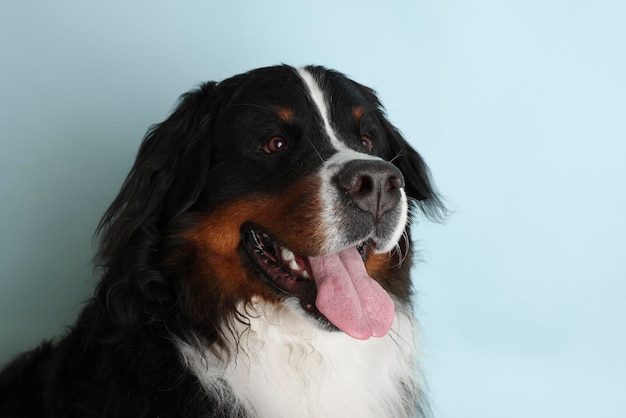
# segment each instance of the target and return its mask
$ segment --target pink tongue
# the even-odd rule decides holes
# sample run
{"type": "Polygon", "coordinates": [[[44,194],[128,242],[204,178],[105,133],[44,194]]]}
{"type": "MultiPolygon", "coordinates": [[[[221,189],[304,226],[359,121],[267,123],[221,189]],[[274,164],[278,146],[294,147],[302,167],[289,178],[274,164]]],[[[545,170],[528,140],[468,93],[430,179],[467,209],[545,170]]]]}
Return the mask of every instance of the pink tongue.
{"type": "Polygon", "coordinates": [[[394,317],[394,304],[388,293],[375,281],[368,276],[360,254],[357,249],[353,247],[334,254],[308,258],[317,287],[316,306],[323,315],[338,328],[355,339],[365,339],[385,336],[391,328],[394,317]]]}

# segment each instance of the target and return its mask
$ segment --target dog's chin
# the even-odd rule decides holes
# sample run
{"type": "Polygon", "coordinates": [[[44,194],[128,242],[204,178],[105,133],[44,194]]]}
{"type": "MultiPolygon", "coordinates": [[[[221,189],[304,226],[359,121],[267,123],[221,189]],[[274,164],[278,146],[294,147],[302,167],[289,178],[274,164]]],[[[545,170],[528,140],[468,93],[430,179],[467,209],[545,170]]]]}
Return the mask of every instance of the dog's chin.
{"type": "MultiPolygon", "coordinates": [[[[317,287],[308,256],[294,252],[262,228],[256,225],[247,224],[242,227],[242,248],[252,262],[263,281],[281,296],[296,298],[304,311],[324,329],[335,331],[339,330],[316,307],[317,287]]],[[[373,246],[371,240],[367,239],[355,245],[364,262],[367,255],[368,249],[373,246]]]]}

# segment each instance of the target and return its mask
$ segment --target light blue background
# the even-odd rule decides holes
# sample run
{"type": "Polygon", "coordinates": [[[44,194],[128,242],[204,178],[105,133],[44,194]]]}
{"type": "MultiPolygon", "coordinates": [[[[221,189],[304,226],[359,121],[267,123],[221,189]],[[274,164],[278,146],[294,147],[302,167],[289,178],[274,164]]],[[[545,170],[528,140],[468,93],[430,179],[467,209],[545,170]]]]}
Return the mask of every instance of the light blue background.
{"type": "Polygon", "coordinates": [[[218,80],[252,68],[284,62],[296,65],[315,63],[333,67],[378,90],[391,118],[429,162],[437,184],[455,212],[445,225],[421,223],[416,228],[423,260],[416,270],[420,319],[424,330],[424,364],[436,418],[626,417],[626,269],[624,259],[626,225],[626,7],[622,1],[493,0],[388,2],[202,1],[0,1],[0,362],[63,330],[74,319],[93,286],[91,233],[128,172],[140,140],[149,125],[165,118],[178,95],[205,80],[218,80]]]}

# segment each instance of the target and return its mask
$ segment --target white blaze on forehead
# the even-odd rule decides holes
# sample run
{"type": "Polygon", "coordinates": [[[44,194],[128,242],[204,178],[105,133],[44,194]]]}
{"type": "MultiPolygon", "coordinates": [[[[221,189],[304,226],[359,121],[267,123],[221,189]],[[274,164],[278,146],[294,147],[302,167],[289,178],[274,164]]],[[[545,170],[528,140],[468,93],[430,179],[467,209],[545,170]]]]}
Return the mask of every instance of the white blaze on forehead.
{"type": "Polygon", "coordinates": [[[322,90],[312,74],[304,68],[299,68],[298,73],[305,83],[309,91],[310,97],[317,108],[322,119],[324,128],[326,133],[330,139],[332,145],[338,150],[343,150],[348,148],[340,140],[335,133],[331,125],[326,99],[322,90]]]}
{"type": "Polygon", "coordinates": [[[328,101],[320,85],[313,75],[309,71],[304,68],[299,68],[298,72],[308,89],[310,97],[317,109],[321,117],[324,130],[333,146],[341,155],[334,155],[331,159],[346,161],[359,159],[364,160],[383,160],[379,157],[365,153],[359,152],[349,147],[341,141],[338,134],[336,133],[331,124],[330,113],[327,106],[328,101]]]}

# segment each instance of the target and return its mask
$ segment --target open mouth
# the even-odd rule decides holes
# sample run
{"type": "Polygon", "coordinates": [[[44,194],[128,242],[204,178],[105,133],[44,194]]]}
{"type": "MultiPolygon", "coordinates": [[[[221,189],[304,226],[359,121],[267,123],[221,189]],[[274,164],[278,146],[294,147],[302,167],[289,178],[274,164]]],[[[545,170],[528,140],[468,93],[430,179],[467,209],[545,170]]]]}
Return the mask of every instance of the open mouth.
{"type": "Polygon", "coordinates": [[[300,299],[302,307],[317,317],[323,317],[315,306],[317,291],[315,284],[311,277],[310,267],[307,258],[296,254],[274,240],[266,233],[255,227],[250,227],[244,234],[244,247],[262,273],[264,278],[274,287],[283,293],[300,299]]]}
{"type": "Polygon", "coordinates": [[[242,231],[244,249],[261,272],[264,280],[283,294],[299,298],[302,308],[325,325],[337,328],[354,338],[366,339],[372,336],[382,336],[387,334],[393,321],[394,313],[393,302],[385,290],[375,281],[367,275],[364,263],[371,242],[367,240],[356,246],[345,249],[337,253],[317,256],[308,256],[297,254],[271,237],[268,233],[256,226],[246,225],[242,231]]]}

